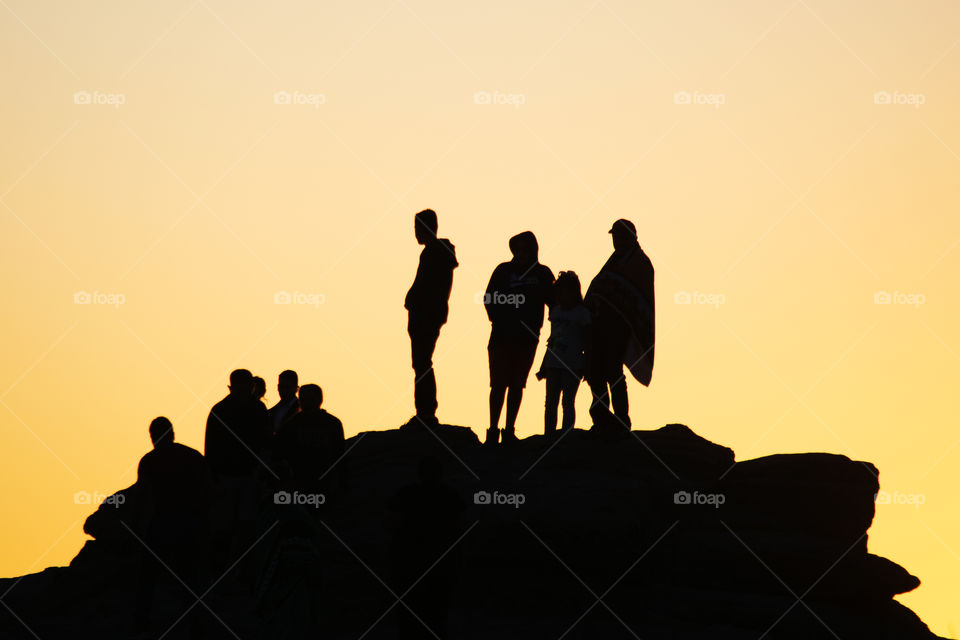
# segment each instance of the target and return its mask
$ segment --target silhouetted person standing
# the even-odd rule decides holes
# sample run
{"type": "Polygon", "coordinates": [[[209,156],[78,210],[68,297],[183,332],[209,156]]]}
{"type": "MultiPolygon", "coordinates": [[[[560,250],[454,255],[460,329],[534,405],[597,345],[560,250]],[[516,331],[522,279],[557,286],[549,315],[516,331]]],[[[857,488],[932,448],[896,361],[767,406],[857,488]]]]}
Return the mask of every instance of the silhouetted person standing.
{"type": "Polygon", "coordinates": [[[432,359],[441,328],[448,316],[448,302],[452,286],[453,270],[458,266],[454,246],[448,239],[437,239],[438,222],[436,213],[429,208],[415,214],[414,228],[417,242],[423,246],[414,282],[406,295],[405,307],[408,311],[408,331],[411,341],[412,363],[415,375],[415,386],[414,390],[416,415],[410,424],[417,422],[426,427],[436,427],[437,391],[432,359]]]}
{"type": "Polygon", "coordinates": [[[527,378],[534,359],[544,318],[544,308],[550,298],[550,289],[554,279],[551,270],[538,262],[538,244],[534,233],[527,231],[510,238],[509,246],[514,258],[496,267],[489,281],[484,298],[485,309],[492,325],[488,351],[491,389],[489,399],[490,422],[486,437],[487,444],[496,444],[500,435],[498,424],[506,394],[507,410],[502,438],[504,443],[515,441],[515,424],[527,378]]]}
{"type": "Polygon", "coordinates": [[[323,396],[322,390],[317,384],[306,384],[301,387],[299,393],[300,411],[286,421],[276,435],[275,452],[286,472],[280,474],[286,486],[303,493],[325,493],[332,471],[344,452],[345,440],[342,422],[322,408],[323,396]]]}
{"type": "Polygon", "coordinates": [[[266,465],[265,456],[268,439],[267,411],[263,403],[253,398],[253,376],[247,369],[237,369],[230,374],[229,394],[212,408],[207,421],[205,439],[205,456],[223,491],[222,499],[217,501],[214,519],[215,534],[222,539],[215,549],[224,556],[220,560],[226,563],[244,551],[252,535],[260,491],[259,472],[272,473],[266,465]]]}
{"type": "Polygon", "coordinates": [[[262,454],[267,441],[267,412],[263,404],[253,397],[253,377],[247,369],[237,369],[230,374],[229,394],[212,408],[208,417],[205,438],[205,455],[212,470],[219,475],[230,476],[243,476],[252,475],[262,463],[262,454]]]}
{"type": "Polygon", "coordinates": [[[277,389],[280,398],[276,405],[270,408],[268,412],[268,418],[272,434],[276,433],[285,420],[289,418],[299,410],[299,404],[297,393],[299,389],[298,376],[294,370],[285,370],[279,374],[277,389]]]}
{"type": "Polygon", "coordinates": [[[266,384],[264,379],[258,376],[254,376],[252,386],[252,394],[255,400],[256,400],[265,406],[264,399],[263,401],[266,391],[266,384]]]}
{"type": "Polygon", "coordinates": [[[454,489],[444,482],[442,465],[436,457],[426,457],[418,464],[418,481],[402,489],[388,501],[392,530],[389,552],[395,592],[409,608],[397,604],[398,637],[402,640],[448,638],[448,616],[450,605],[450,595],[454,580],[457,554],[454,546],[461,534],[461,517],[464,507],[463,501],[454,489]]]}
{"type": "MultiPolygon", "coordinates": [[[[151,422],[149,431],[154,448],[142,457],[138,467],[137,494],[139,512],[138,533],[146,548],[141,550],[136,594],[135,621],[139,629],[148,627],[158,573],[170,570],[194,593],[200,595],[201,569],[207,551],[208,535],[208,509],[210,489],[210,475],[205,459],[198,451],[174,441],[173,426],[166,417],[158,417],[151,422]]],[[[193,595],[183,593],[186,604],[193,604],[193,595]]],[[[173,578],[177,588],[181,588],[179,581],[173,578]]]]}
{"type": "Polygon", "coordinates": [[[654,360],[655,324],[654,267],[638,243],[636,228],[628,219],[616,220],[609,232],[612,236],[614,252],[591,283],[585,296],[585,302],[592,314],[592,352],[586,378],[593,396],[590,412],[596,429],[631,429],[626,381],[623,370],[624,364],[640,383],[650,385],[654,360]],[[609,412],[612,400],[613,413],[609,412]]]}
{"type": "Polygon", "coordinates": [[[591,332],[591,314],[584,304],[578,276],[572,270],[559,273],[554,286],[554,294],[548,317],[551,325],[551,332],[547,342],[547,348],[537,378],[546,380],[545,408],[544,426],[546,435],[555,433],[558,415],[558,404],[562,403],[563,411],[562,429],[566,430],[575,427],[575,399],[585,368],[586,359],[590,354],[591,332]]]}

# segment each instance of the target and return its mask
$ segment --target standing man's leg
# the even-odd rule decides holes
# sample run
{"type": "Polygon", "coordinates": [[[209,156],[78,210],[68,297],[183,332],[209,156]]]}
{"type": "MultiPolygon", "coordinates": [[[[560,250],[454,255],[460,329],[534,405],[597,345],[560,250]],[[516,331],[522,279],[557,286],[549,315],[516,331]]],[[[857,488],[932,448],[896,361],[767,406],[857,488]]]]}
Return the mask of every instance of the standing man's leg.
{"type": "Polygon", "coordinates": [[[558,405],[560,401],[561,392],[560,371],[556,369],[549,369],[546,373],[545,378],[546,382],[544,424],[544,434],[548,435],[555,432],[557,424],[558,412],[558,405]]]}
{"type": "Polygon", "coordinates": [[[436,424],[436,412],[438,404],[436,382],[432,360],[440,330],[440,325],[432,322],[417,321],[410,317],[408,321],[408,331],[411,341],[411,348],[412,364],[415,375],[414,392],[416,416],[426,423],[436,424]]]}
{"type": "Polygon", "coordinates": [[[626,379],[623,366],[624,356],[631,334],[631,329],[625,321],[619,318],[617,322],[612,323],[608,334],[610,339],[608,343],[611,349],[610,370],[607,377],[610,387],[611,400],[615,419],[613,424],[616,428],[630,430],[631,424],[629,416],[629,411],[626,379]]]}
{"type": "Polygon", "coordinates": [[[491,386],[489,398],[489,407],[490,419],[488,431],[492,433],[498,431],[499,420],[507,390],[505,387],[497,386],[491,386]]]}
{"type": "Polygon", "coordinates": [[[488,346],[488,360],[490,380],[489,409],[489,425],[486,435],[485,444],[493,445],[499,443],[499,421],[504,402],[507,386],[502,381],[503,376],[502,369],[503,348],[491,337],[488,346]]]}
{"type": "Polygon", "coordinates": [[[629,431],[631,426],[626,379],[622,371],[621,374],[610,382],[610,390],[614,416],[616,417],[616,425],[629,431]]]}
{"type": "Polygon", "coordinates": [[[589,413],[592,420],[594,429],[601,429],[608,424],[610,417],[610,399],[607,389],[606,369],[610,366],[606,363],[609,358],[609,334],[605,323],[598,321],[592,325],[592,356],[589,362],[585,377],[592,396],[589,413]]]}
{"type": "Polygon", "coordinates": [[[515,439],[515,425],[523,395],[523,386],[515,385],[508,387],[506,402],[506,413],[503,437],[505,441],[515,439]]]}
{"type": "Polygon", "coordinates": [[[570,429],[575,426],[576,418],[575,399],[580,383],[580,376],[564,370],[562,377],[562,430],[570,429]]]}
{"type": "Polygon", "coordinates": [[[511,341],[508,361],[509,365],[507,372],[509,378],[508,383],[506,422],[503,434],[503,441],[512,442],[516,440],[515,431],[515,424],[522,401],[524,388],[535,357],[539,339],[539,335],[511,341]]]}

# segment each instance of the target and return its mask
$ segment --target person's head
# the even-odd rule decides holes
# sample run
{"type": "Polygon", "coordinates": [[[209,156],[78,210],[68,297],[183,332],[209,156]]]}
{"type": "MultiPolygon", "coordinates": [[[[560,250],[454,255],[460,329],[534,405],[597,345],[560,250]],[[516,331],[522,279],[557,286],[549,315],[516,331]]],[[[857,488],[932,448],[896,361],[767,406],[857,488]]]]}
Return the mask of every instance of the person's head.
{"type": "Polygon", "coordinates": [[[287,401],[295,397],[299,389],[298,378],[298,374],[292,370],[285,370],[279,374],[277,389],[279,396],[282,401],[287,401]]]}
{"type": "Polygon", "coordinates": [[[420,482],[424,484],[435,485],[439,483],[443,474],[443,469],[441,461],[436,456],[426,456],[419,461],[417,471],[420,482]]]}
{"type": "Polygon", "coordinates": [[[415,236],[419,244],[425,245],[437,237],[438,225],[437,214],[431,209],[425,209],[415,214],[415,236]]]}
{"type": "Polygon", "coordinates": [[[253,391],[253,377],[250,371],[245,369],[238,369],[231,372],[229,388],[231,394],[236,395],[252,395],[253,391]]]}
{"type": "Polygon", "coordinates": [[[174,441],[174,434],[172,424],[168,418],[160,416],[154,419],[149,426],[149,434],[155,448],[174,441]]]}
{"type": "Polygon", "coordinates": [[[255,399],[259,400],[263,398],[266,392],[266,386],[265,381],[262,377],[256,376],[252,378],[252,394],[255,399]]]}
{"type": "Polygon", "coordinates": [[[299,388],[299,399],[301,410],[306,412],[319,410],[323,400],[323,395],[321,387],[315,384],[305,384],[299,388]]]}
{"type": "Polygon", "coordinates": [[[510,238],[509,243],[510,250],[513,255],[513,260],[518,264],[525,267],[535,264],[538,260],[538,243],[534,234],[529,231],[525,231],[510,238]]]}
{"type": "Polygon", "coordinates": [[[583,303],[583,299],[581,289],[581,284],[576,273],[572,271],[561,271],[556,280],[554,286],[557,301],[563,306],[572,306],[583,303]]]}
{"type": "Polygon", "coordinates": [[[616,220],[609,232],[612,237],[613,244],[615,251],[627,249],[637,244],[637,232],[635,226],[631,221],[624,219],[616,220]]]}

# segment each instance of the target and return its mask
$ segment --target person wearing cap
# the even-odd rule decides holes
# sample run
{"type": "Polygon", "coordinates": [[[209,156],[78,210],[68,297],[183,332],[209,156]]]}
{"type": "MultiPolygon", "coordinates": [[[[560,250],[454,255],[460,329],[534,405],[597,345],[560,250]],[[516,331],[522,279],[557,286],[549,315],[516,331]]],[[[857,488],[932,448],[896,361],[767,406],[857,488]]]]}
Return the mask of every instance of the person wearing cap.
{"type": "Polygon", "coordinates": [[[489,399],[490,422],[486,437],[486,444],[496,444],[500,438],[499,420],[505,397],[507,406],[502,442],[506,444],[516,441],[515,424],[527,378],[534,359],[544,318],[544,308],[548,303],[554,278],[552,271],[538,262],[538,245],[535,235],[528,230],[510,238],[509,247],[513,255],[512,260],[499,264],[492,274],[484,296],[485,310],[491,323],[491,331],[488,350],[491,389],[489,399]]]}
{"type": "Polygon", "coordinates": [[[587,358],[586,379],[593,396],[590,412],[595,430],[631,429],[626,379],[623,369],[624,364],[636,380],[646,386],[650,384],[654,361],[655,323],[654,269],[650,260],[639,245],[635,226],[630,220],[620,219],[610,229],[614,251],[590,285],[584,298],[592,317],[592,349],[587,358]]]}

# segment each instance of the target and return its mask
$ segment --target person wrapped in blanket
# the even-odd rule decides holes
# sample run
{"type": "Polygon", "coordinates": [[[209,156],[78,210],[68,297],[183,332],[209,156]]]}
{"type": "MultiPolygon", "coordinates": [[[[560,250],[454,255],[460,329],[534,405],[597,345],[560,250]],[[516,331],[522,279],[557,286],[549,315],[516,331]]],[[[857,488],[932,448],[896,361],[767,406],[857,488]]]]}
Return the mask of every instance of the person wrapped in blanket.
{"type": "Polygon", "coordinates": [[[584,299],[592,318],[592,348],[586,379],[592,394],[591,414],[594,429],[600,431],[629,431],[631,424],[624,364],[635,379],[646,387],[650,385],[654,363],[655,323],[654,269],[650,260],[639,245],[635,225],[628,220],[616,220],[610,231],[615,250],[590,284],[584,299]]]}

